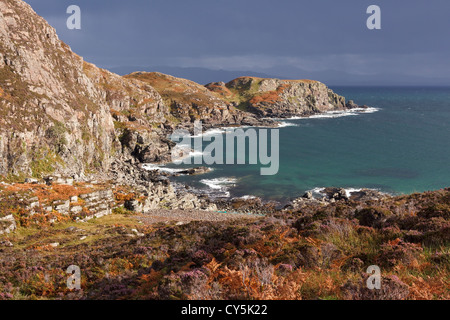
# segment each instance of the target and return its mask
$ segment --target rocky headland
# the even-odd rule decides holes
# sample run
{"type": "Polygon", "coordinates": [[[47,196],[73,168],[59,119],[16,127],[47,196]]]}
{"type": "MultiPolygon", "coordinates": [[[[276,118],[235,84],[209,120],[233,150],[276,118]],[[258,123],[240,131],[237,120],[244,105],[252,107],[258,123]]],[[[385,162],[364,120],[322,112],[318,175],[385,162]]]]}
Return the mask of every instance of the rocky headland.
{"type": "MultiPolygon", "coordinates": [[[[27,4],[21,0],[0,0],[0,300],[44,297],[54,299],[146,299],[305,299],[330,298],[361,299],[448,299],[449,233],[449,190],[395,197],[368,190],[360,190],[350,194],[341,188],[325,188],[319,198],[307,193],[284,206],[256,198],[213,201],[206,196],[175,187],[163,171],[142,169],[142,163],[169,163],[171,150],[175,145],[168,137],[177,128],[191,129],[195,120],[202,120],[206,129],[227,126],[278,126],[277,119],[306,116],[325,112],[352,109],[359,107],[335,93],[322,83],[310,80],[285,80],[242,77],[226,83],[219,82],[203,85],[159,73],[136,72],[122,77],[84,61],[59,39],[54,29],[27,4]],[[375,263],[382,265],[387,273],[383,279],[386,289],[378,294],[365,290],[361,274],[365,267],[375,263]],[[75,263],[81,266],[86,280],[81,291],[71,292],[65,286],[65,267],[75,263]]],[[[201,174],[209,169],[201,167],[187,170],[182,174],[201,174]]]]}
{"type": "Polygon", "coordinates": [[[55,173],[83,176],[93,173],[108,173],[113,161],[134,159],[140,162],[167,162],[173,143],[166,138],[176,128],[191,126],[194,121],[201,119],[207,128],[234,125],[277,125],[270,118],[308,115],[322,112],[356,107],[353,102],[346,103],[345,98],[334,93],[320,82],[308,80],[284,80],[243,77],[227,83],[214,83],[204,86],[191,81],[162,74],[137,72],[122,77],[86,62],[59,39],[54,29],[24,2],[16,0],[5,0],[0,3],[0,108],[2,115],[0,122],[0,175],[8,175],[41,177],[46,174],[55,173]]]}
{"type": "MultiPolygon", "coordinates": [[[[145,163],[162,163],[170,161],[170,152],[175,145],[168,137],[176,129],[182,128],[192,130],[194,121],[202,120],[205,129],[227,126],[277,126],[277,121],[272,119],[296,116],[306,116],[323,112],[350,109],[357,107],[352,101],[348,102],[320,82],[309,80],[285,80],[242,77],[226,83],[212,83],[204,86],[191,81],[159,73],[136,72],[122,77],[84,61],[59,39],[54,29],[27,4],[19,0],[9,0],[0,2],[0,109],[3,115],[0,120],[0,174],[8,181],[23,182],[27,177],[42,181],[55,175],[74,180],[77,184],[92,181],[103,183],[111,181],[136,188],[136,192],[150,195],[162,188],[166,188],[166,198],[175,193],[166,176],[145,172],[139,165],[145,163]]],[[[191,169],[186,174],[197,174],[205,170],[191,169]]],[[[153,204],[142,208],[155,208],[154,200],[147,200],[153,204]]]]}

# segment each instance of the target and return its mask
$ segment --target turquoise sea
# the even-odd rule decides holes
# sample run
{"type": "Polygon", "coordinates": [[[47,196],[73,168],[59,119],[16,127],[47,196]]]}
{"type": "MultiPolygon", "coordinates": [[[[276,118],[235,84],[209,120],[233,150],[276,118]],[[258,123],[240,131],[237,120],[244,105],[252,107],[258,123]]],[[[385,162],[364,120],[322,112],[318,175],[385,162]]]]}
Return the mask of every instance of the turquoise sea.
{"type": "MultiPolygon", "coordinates": [[[[180,176],[173,179],[177,182],[218,195],[228,195],[234,197],[253,195],[284,202],[290,198],[301,196],[305,191],[323,187],[370,188],[394,194],[419,192],[438,189],[450,186],[450,88],[410,88],[354,87],[333,87],[335,92],[361,105],[365,104],[378,109],[377,112],[352,115],[346,114],[324,117],[282,121],[290,126],[280,128],[280,166],[278,174],[273,176],[261,176],[259,165],[212,165],[213,171],[202,176],[180,176]]],[[[177,170],[181,167],[173,164],[166,167],[177,170]]]]}

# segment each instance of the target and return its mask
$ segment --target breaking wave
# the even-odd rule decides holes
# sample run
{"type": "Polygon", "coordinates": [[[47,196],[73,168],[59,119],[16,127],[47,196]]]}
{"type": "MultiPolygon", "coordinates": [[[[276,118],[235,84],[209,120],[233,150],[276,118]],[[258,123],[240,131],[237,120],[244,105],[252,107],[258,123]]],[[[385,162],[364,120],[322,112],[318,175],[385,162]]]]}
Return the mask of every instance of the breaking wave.
{"type": "Polygon", "coordinates": [[[186,169],[176,168],[167,168],[167,167],[154,164],[143,164],[142,167],[143,169],[151,171],[154,170],[158,170],[161,172],[171,173],[172,174],[180,172],[185,170],[186,169]]]}
{"type": "Polygon", "coordinates": [[[288,122],[280,122],[280,125],[279,123],[278,128],[290,127],[294,126],[298,126],[299,125],[294,123],[288,122]]]}
{"type": "Polygon", "coordinates": [[[238,179],[232,178],[217,178],[213,179],[203,179],[199,181],[204,184],[213,189],[221,189],[233,186],[236,184],[237,180],[238,179]]]}
{"type": "Polygon", "coordinates": [[[362,114],[367,114],[374,113],[380,110],[379,108],[370,107],[368,108],[356,108],[348,110],[330,111],[319,114],[317,114],[309,116],[305,116],[303,117],[297,116],[285,119],[277,119],[280,120],[292,120],[313,119],[334,118],[344,117],[349,116],[356,116],[362,114]]]}
{"type": "Polygon", "coordinates": [[[229,190],[230,188],[235,186],[237,182],[237,178],[230,178],[222,177],[224,178],[204,179],[200,180],[201,183],[209,187],[209,190],[206,191],[208,195],[212,198],[229,198],[230,194],[229,190]]]}

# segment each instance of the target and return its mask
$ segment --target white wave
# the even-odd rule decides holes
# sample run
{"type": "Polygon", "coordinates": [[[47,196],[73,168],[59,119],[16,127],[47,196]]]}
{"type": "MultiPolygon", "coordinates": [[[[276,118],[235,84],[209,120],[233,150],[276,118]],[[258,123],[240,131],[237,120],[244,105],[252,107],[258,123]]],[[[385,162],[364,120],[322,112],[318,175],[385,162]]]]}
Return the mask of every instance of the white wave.
{"type": "Polygon", "coordinates": [[[313,115],[309,116],[308,119],[314,119],[333,118],[338,118],[342,117],[358,115],[354,112],[335,112],[331,113],[331,112],[329,113],[313,115]]]}
{"type": "Polygon", "coordinates": [[[202,151],[191,150],[188,156],[189,157],[199,157],[203,155],[205,153],[202,151]]]}
{"type": "Polygon", "coordinates": [[[226,189],[235,185],[237,181],[237,179],[233,178],[217,178],[213,179],[203,179],[199,181],[212,189],[219,190],[223,190],[225,191],[226,189]]]}
{"type": "Polygon", "coordinates": [[[278,126],[278,128],[288,127],[297,126],[299,125],[294,123],[288,122],[283,122],[285,121],[281,122],[280,123],[278,126]]]}
{"type": "Polygon", "coordinates": [[[240,199],[247,200],[254,199],[257,197],[250,195],[245,195],[238,198],[240,199]]]}
{"type": "Polygon", "coordinates": [[[366,108],[356,108],[352,110],[358,110],[358,112],[363,113],[374,113],[380,110],[380,108],[373,107],[370,107],[366,108]]]}
{"type": "Polygon", "coordinates": [[[253,127],[251,126],[227,126],[225,127],[221,127],[221,128],[224,132],[225,133],[229,131],[233,131],[237,129],[244,129],[253,127]]]}
{"type": "Polygon", "coordinates": [[[310,193],[312,194],[314,198],[323,197],[323,192],[325,189],[326,188],[321,188],[317,187],[319,188],[315,188],[311,190],[306,191],[308,192],[312,192],[310,193]]]}
{"type": "Polygon", "coordinates": [[[352,188],[343,189],[345,190],[346,197],[349,198],[350,198],[352,193],[357,192],[359,192],[363,189],[359,188],[360,189],[352,188]]]}
{"type": "Polygon", "coordinates": [[[143,164],[142,167],[143,169],[151,171],[154,170],[158,170],[162,172],[171,173],[173,174],[174,173],[180,172],[185,170],[186,169],[176,168],[168,168],[163,166],[159,166],[154,164],[143,164]]]}
{"type": "Polygon", "coordinates": [[[190,145],[181,144],[177,144],[172,150],[171,152],[172,158],[172,163],[176,164],[180,164],[184,161],[183,160],[191,158],[202,157],[203,155],[203,151],[200,151],[192,149],[190,145]]]}
{"type": "Polygon", "coordinates": [[[189,137],[194,138],[198,138],[206,136],[214,136],[224,134],[227,128],[213,128],[215,129],[211,129],[196,135],[192,135],[189,137]]]}
{"type": "Polygon", "coordinates": [[[367,114],[374,113],[380,110],[379,108],[369,107],[367,108],[355,108],[346,110],[342,110],[330,111],[325,112],[308,116],[296,116],[284,119],[280,118],[274,120],[294,120],[311,119],[334,118],[344,117],[349,116],[356,116],[360,114],[367,114]]]}
{"type": "MultiPolygon", "coordinates": [[[[168,167],[147,163],[149,164],[144,164],[143,163],[142,168],[149,171],[155,170],[159,170],[161,172],[163,172],[173,174],[189,170],[189,168],[168,168],[168,167]]],[[[212,168],[207,168],[209,169],[208,172],[211,172],[215,170],[212,168]]],[[[186,174],[182,174],[180,175],[184,175],[186,174]]]]}
{"type": "Polygon", "coordinates": [[[390,193],[384,192],[379,189],[373,188],[344,188],[345,192],[347,197],[350,198],[353,193],[362,192],[360,191],[367,190],[375,191],[377,192],[384,195],[390,195],[390,193]]]}

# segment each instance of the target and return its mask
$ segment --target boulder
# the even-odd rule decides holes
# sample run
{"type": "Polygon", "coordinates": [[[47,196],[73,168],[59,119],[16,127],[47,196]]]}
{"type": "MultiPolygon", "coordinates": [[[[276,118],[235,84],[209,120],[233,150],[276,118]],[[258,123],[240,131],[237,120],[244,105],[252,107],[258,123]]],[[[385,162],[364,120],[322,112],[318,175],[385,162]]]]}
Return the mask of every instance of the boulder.
{"type": "Polygon", "coordinates": [[[309,191],[307,192],[303,195],[303,198],[308,199],[312,199],[313,197],[312,192],[309,191]]]}
{"type": "Polygon", "coordinates": [[[7,234],[13,232],[16,228],[16,224],[13,214],[5,216],[1,218],[0,219],[0,235],[5,234],[7,234]]]}

